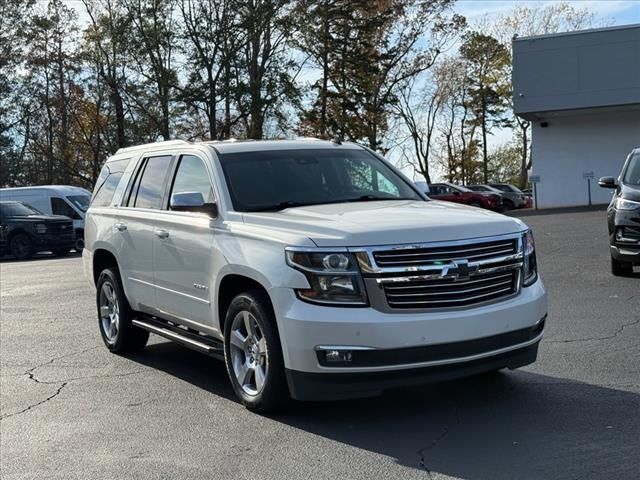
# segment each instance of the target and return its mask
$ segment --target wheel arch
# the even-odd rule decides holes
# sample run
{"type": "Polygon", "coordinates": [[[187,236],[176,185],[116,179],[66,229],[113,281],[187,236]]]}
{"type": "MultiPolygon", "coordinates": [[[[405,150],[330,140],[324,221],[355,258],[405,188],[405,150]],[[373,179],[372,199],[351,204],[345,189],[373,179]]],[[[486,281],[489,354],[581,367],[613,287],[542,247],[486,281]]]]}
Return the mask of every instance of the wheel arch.
{"type": "Polygon", "coordinates": [[[255,276],[247,272],[229,272],[220,277],[216,291],[216,311],[219,329],[223,335],[225,324],[225,316],[231,302],[236,295],[244,291],[251,290],[257,290],[263,293],[268,302],[267,306],[271,311],[275,319],[275,311],[272,298],[269,294],[268,287],[264,285],[264,280],[260,280],[255,276]]]}

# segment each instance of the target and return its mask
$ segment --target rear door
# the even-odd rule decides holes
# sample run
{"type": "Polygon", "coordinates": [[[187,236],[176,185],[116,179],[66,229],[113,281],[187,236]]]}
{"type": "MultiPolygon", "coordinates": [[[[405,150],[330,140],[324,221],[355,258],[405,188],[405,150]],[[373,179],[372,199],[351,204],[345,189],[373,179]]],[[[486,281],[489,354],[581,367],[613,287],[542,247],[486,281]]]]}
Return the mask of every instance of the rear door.
{"type": "Polygon", "coordinates": [[[134,308],[149,313],[156,313],[156,291],[153,270],[153,253],[156,221],[159,213],[163,207],[168,176],[174,159],[173,155],[154,155],[145,157],[140,161],[135,174],[119,210],[113,227],[116,235],[120,237],[118,254],[122,277],[129,299],[135,304],[134,308]]]}
{"type": "Polygon", "coordinates": [[[163,211],[157,215],[157,220],[155,224],[153,252],[157,305],[163,317],[209,333],[217,333],[215,327],[211,292],[212,290],[213,266],[216,261],[216,255],[213,245],[213,230],[212,219],[205,213],[171,211],[169,207],[171,195],[176,193],[199,192],[206,203],[215,202],[211,173],[203,157],[193,154],[186,154],[177,159],[175,171],[169,183],[171,187],[163,211]]]}

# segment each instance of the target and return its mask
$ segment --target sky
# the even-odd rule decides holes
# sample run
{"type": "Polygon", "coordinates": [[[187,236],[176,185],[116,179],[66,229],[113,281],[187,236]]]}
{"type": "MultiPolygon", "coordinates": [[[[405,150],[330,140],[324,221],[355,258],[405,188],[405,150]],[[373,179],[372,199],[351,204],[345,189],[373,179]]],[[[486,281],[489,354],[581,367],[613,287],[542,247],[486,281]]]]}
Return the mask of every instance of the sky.
{"type": "MultiPolygon", "coordinates": [[[[577,8],[588,8],[595,13],[598,19],[609,20],[615,25],[640,23],[640,0],[564,0],[577,8]]],[[[547,0],[458,0],[455,5],[454,10],[466,17],[470,23],[481,18],[484,14],[499,15],[508,12],[517,5],[524,5],[532,7],[559,2],[547,0]]]]}

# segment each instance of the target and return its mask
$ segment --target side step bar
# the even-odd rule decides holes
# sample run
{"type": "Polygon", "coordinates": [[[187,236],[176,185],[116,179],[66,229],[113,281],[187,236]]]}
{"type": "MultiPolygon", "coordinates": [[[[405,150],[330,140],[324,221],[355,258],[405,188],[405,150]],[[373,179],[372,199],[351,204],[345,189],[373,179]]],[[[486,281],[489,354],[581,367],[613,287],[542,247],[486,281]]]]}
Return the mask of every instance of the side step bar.
{"type": "Polygon", "coordinates": [[[155,317],[146,316],[142,316],[132,320],[132,324],[135,326],[176,342],[182,345],[205,354],[224,360],[224,350],[223,343],[215,338],[190,331],[168,322],[166,322],[155,317]]]}

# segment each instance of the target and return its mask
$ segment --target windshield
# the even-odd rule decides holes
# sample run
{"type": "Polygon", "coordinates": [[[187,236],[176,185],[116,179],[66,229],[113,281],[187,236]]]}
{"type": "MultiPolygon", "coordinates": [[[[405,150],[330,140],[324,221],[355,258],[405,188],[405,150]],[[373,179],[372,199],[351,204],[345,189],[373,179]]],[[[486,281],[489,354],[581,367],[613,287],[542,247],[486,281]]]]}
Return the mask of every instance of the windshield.
{"type": "Polygon", "coordinates": [[[2,202],[0,205],[0,210],[4,216],[10,217],[19,216],[23,216],[42,215],[42,213],[33,207],[27,205],[20,202],[2,202]]]}
{"type": "Polygon", "coordinates": [[[66,197],[74,206],[83,212],[86,212],[89,207],[90,203],[90,199],[89,195],[74,195],[66,197]]]}
{"type": "Polygon", "coordinates": [[[235,210],[244,212],[276,210],[298,206],[359,201],[394,200],[404,199],[424,200],[417,192],[390,168],[372,154],[364,150],[334,149],[304,149],[221,154],[220,158],[235,210]]]}
{"type": "Polygon", "coordinates": [[[636,153],[636,154],[632,156],[626,169],[626,172],[623,181],[623,183],[631,185],[640,185],[640,153],[636,153]]]}
{"type": "Polygon", "coordinates": [[[454,188],[462,192],[472,192],[472,190],[464,186],[459,185],[455,185],[454,188]]]}

